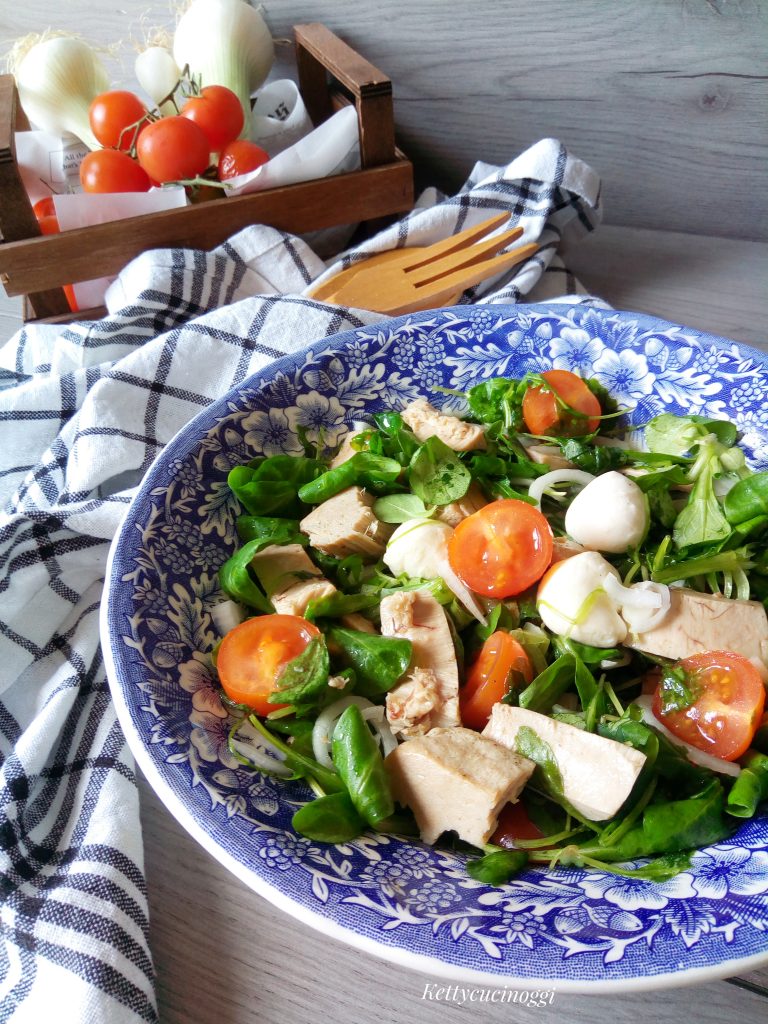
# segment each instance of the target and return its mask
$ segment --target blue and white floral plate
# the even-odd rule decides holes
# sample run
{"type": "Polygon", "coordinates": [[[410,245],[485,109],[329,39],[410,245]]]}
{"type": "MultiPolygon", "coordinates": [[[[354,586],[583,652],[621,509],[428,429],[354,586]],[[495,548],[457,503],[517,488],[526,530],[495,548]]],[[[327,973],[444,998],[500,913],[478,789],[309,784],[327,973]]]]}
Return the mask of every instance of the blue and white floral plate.
{"type": "Polygon", "coordinates": [[[333,445],[350,424],[368,413],[422,396],[457,410],[461,402],[433,390],[436,384],[460,391],[489,377],[564,367],[598,379],[639,424],[663,410],[735,419],[752,465],[768,468],[767,360],[764,355],[737,344],[642,315],[577,306],[463,306],[406,316],[336,336],[275,362],[192,420],[159,456],[143,483],[113,545],[102,615],[102,640],[119,717],[139,765],[173,814],[207,850],[267,899],[315,928],[393,961],[457,981],[589,992],[659,987],[734,975],[768,960],[768,819],[749,822],[730,840],[697,853],[689,870],[661,885],[589,870],[532,870],[501,889],[471,881],[458,854],[373,833],[345,846],[317,845],[291,831],[291,815],[310,794],[300,783],[284,783],[245,771],[227,752],[227,720],[208,666],[215,635],[209,611],[219,597],[216,571],[235,545],[235,506],[226,484],[227,469],[258,454],[299,453],[298,428],[333,445]]]}

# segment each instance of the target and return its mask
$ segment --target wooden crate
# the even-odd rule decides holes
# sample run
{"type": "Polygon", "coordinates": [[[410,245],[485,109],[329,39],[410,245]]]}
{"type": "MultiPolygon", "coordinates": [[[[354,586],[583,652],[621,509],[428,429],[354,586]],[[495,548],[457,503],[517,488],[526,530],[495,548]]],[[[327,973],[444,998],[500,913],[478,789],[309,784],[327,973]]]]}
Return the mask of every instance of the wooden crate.
{"type": "Polygon", "coordinates": [[[232,198],[227,198],[42,237],[15,161],[14,132],[30,127],[20,107],[13,76],[0,76],[0,278],[8,296],[24,295],[24,319],[49,322],[96,318],[104,314],[103,308],[71,313],[61,285],[118,273],[129,261],[147,249],[165,247],[211,249],[245,226],[261,223],[295,234],[343,224],[370,221],[406,211],[413,205],[413,168],[409,160],[395,147],[391,81],[322,24],[294,26],[299,87],[311,119],[316,126],[345,104],[354,103],[358,112],[362,170],[232,198]]]}

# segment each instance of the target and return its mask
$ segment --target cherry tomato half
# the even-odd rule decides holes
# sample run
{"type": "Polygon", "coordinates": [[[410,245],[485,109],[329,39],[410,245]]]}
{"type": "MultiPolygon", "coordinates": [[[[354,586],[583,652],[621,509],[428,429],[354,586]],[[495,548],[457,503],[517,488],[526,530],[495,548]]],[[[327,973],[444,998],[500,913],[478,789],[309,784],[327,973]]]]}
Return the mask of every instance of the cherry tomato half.
{"type": "Polygon", "coordinates": [[[252,171],[267,162],[270,158],[268,153],[256,144],[244,139],[238,139],[225,146],[220,153],[218,164],[218,177],[221,182],[252,171]]]}
{"type": "Polygon", "coordinates": [[[520,594],[538,580],[549,566],[552,558],[553,540],[552,530],[543,514],[532,505],[518,499],[505,499],[492,502],[459,523],[449,541],[448,550],[450,565],[463,582],[474,592],[488,597],[503,598],[520,594]]]}
{"type": "Polygon", "coordinates": [[[93,150],[85,156],[80,167],[80,179],[85,193],[110,193],[143,192],[150,190],[151,183],[145,171],[126,153],[111,149],[93,150]]]}
{"type": "Polygon", "coordinates": [[[522,403],[522,413],[526,428],[531,434],[551,436],[576,436],[590,433],[598,428],[601,411],[600,402],[583,380],[572,372],[564,370],[551,370],[540,374],[552,391],[544,391],[541,387],[529,387],[525,393],[522,403]],[[570,410],[559,405],[553,392],[565,403],[580,415],[574,415],[570,410]]]}
{"type": "Polygon", "coordinates": [[[91,103],[89,109],[89,119],[91,130],[102,146],[128,152],[135,141],[139,129],[145,126],[139,124],[147,115],[148,111],[140,98],[131,92],[123,90],[113,90],[98,95],[91,103]]]}
{"type": "Polygon", "coordinates": [[[736,653],[725,651],[711,651],[694,655],[678,662],[687,674],[695,700],[688,708],[662,714],[661,687],[657,688],[653,703],[653,714],[673,734],[691,745],[712,755],[730,761],[735,760],[747,750],[760,723],[765,703],[765,686],[757,669],[748,659],[736,653]]]}
{"type": "Polygon", "coordinates": [[[530,818],[523,803],[519,801],[515,803],[509,803],[504,806],[499,816],[496,829],[490,839],[489,843],[507,848],[515,848],[515,840],[532,840],[542,838],[543,834],[530,818]]]}
{"type": "Polygon", "coordinates": [[[227,87],[219,85],[210,85],[203,88],[198,96],[189,97],[182,108],[181,116],[189,119],[198,125],[208,137],[210,152],[218,153],[229,143],[238,138],[244,124],[244,114],[242,105],[236,94],[227,87]]]}
{"type": "Polygon", "coordinates": [[[268,697],[274,691],[280,672],[287,663],[302,653],[312,639],[320,634],[316,626],[301,617],[284,614],[269,614],[248,619],[227,633],[221,643],[216,658],[216,666],[221,684],[228,697],[236,703],[247,705],[262,716],[286,705],[268,702],[268,697]]]}
{"type": "Polygon", "coordinates": [[[189,118],[180,116],[168,116],[148,125],[137,140],[137,155],[139,163],[152,180],[159,183],[179,181],[195,178],[209,166],[210,146],[205,132],[189,118]]]}
{"type": "Polygon", "coordinates": [[[466,680],[459,693],[459,700],[462,724],[466,727],[481,731],[488,722],[493,706],[507,694],[509,681],[514,682],[513,673],[520,673],[527,684],[533,680],[533,671],[529,658],[520,643],[504,630],[498,630],[487,639],[469,670],[466,680]]]}

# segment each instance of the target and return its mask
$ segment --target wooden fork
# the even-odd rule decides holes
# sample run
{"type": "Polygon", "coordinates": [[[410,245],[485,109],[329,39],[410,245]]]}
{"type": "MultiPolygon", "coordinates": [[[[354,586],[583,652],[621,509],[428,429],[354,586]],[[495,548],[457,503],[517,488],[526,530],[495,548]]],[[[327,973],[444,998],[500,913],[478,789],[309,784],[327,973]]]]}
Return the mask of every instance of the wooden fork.
{"type": "Polygon", "coordinates": [[[379,253],[338,273],[309,294],[319,301],[371,310],[392,316],[452,304],[464,290],[521,262],[537,251],[538,245],[533,243],[496,255],[504,247],[522,235],[523,230],[519,227],[485,238],[508,219],[508,214],[500,214],[428,247],[412,247],[379,253]]]}

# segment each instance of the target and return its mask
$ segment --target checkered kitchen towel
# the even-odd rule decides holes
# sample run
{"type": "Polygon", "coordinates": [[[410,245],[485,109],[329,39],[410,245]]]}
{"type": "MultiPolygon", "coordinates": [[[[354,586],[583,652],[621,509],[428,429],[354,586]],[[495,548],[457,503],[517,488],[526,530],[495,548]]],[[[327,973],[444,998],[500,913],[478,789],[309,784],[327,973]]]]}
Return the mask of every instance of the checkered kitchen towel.
{"type": "MultiPolygon", "coordinates": [[[[98,609],[108,547],[139,480],[165,444],[196,413],[270,361],[337,332],[377,321],[380,315],[316,303],[302,294],[328,268],[301,239],[253,226],[210,253],[166,249],[144,254],[127,267],[109,294],[110,316],[98,322],[24,328],[0,351],[0,489],[4,503],[0,529],[0,1022],[37,1024],[55,1011],[57,1024],[119,1024],[156,1019],[152,964],[147,938],[147,906],[134,767],[110,701],[98,636],[98,609]]],[[[539,239],[541,251],[514,273],[481,285],[461,298],[464,302],[588,301],[556,254],[562,238],[592,230],[599,219],[599,178],[555,140],[543,140],[503,169],[478,164],[463,191],[448,199],[428,190],[412,213],[340,261],[347,265],[365,253],[412,244],[428,244],[503,210],[525,227],[525,241],[539,239]]]]}

